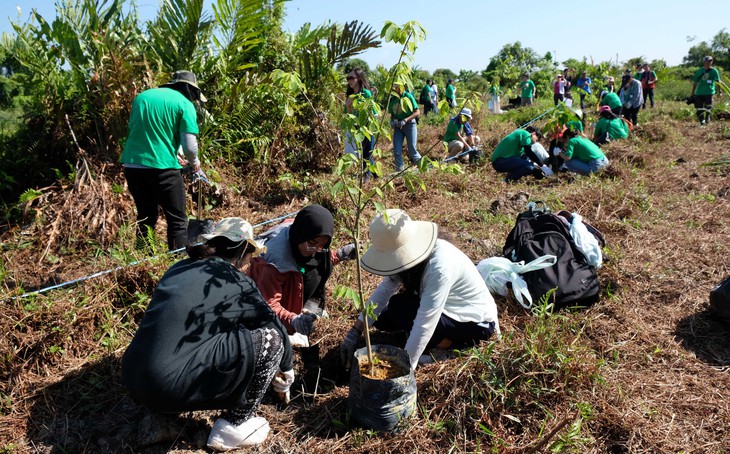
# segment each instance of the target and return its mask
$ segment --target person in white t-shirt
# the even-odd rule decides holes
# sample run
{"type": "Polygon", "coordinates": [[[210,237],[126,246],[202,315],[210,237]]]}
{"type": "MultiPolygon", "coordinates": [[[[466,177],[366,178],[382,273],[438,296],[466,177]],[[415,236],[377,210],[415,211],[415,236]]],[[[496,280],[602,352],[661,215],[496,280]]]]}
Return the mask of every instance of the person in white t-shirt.
{"type": "MultiPolygon", "coordinates": [[[[499,327],[495,302],[472,260],[448,241],[438,238],[438,226],[431,222],[411,220],[403,210],[389,209],[375,217],[370,226],[371,246],[361,259],[362,268],[372,273],[383,276],[381,283],[370,297],[377,319],[372,326],[383,331],[409,331],[405,347],[413,370],[422,361],[428,361],[430,356],[422,354],[432,348],[455,349],[473,346],[499,332],[499,327]]],[[[348,368],[364,327],[362,313],[341,344],[340,351],[343,362],[348,368]]]]}

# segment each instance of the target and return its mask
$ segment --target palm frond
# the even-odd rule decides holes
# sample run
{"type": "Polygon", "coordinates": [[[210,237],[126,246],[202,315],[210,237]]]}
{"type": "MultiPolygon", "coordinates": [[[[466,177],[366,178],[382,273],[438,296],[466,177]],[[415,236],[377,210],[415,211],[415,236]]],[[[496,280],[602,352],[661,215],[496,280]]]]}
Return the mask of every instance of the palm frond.
{"type": "Polygon", "coordinates": [[[381,41],[377,40],[378,35],[370,25],[356,21],[347,22],[341,30],[334,26],[330,29],[330,33],[327,45],[327,59],[330,64],[335,64],[353,57],[363,52],[368,49],[380,47],[381,41]]]}
{"type": "Polygon", "coordinates": [[[165,0],[161,7],[156,19],[149,29],[151,44],[163,67],[169,70],[184,69],[195,69],[199,64],[196,58],[200,51],[199,46],[207,44],[207,38],[212,29],[213,21],[211,15],[203,13],[204,0],[165,0]]]}

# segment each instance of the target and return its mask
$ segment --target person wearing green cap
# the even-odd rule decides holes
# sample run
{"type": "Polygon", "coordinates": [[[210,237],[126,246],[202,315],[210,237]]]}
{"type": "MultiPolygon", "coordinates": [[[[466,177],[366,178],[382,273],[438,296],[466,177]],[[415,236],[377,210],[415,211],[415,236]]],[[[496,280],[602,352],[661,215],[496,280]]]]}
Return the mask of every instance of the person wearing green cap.
{"type": "Polygon", "coordinates": [[[170,251],[183,247],[188,243],[185,186],[182,172],[183,164],[191,166],[194,172],[200,171],[197,138],[199,132],[194,101],[206,101],[199,88],[194,74],[189,71],[176,71],[171,82],[160,87],[146,90],[136,96],[132,105],[127,138],[120,161],[123,165],[126,182],[137,208],[137,230],[138,246],[144,245],[150,232],[154,232],[158,216],[158,207],[162,207],[167,224],[167,241],[170,251]],[[177,155],[181,147],[185,157],[177,155]]]}

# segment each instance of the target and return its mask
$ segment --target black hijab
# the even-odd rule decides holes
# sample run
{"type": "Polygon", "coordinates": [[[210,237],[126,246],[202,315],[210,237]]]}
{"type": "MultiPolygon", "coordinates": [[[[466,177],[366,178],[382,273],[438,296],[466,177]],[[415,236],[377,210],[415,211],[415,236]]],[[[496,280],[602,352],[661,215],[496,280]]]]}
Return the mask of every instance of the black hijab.
{"type": "Polygon", "coordinates": [[[331,272],[331,265],[329,253],[329,249],[334,231],[334,221],[331,212],[320,205],[314,204],[306,207],[299,211],[289,230],[289,239],[291,251],[303,275],[303,303],[313,297],[324,301],[324,285],[331,272]],[[330,237],[323,250],[310,257],[303,256],[300,252],[298,247],[300,243],[314,239],[320,236],[330,237]]]}
{"type": "Polygon", "coordinates": [[[334,231],[334,223],[332,213],[320,205],[314,204],[306,207],[299,211],[289,230],[289,239],[292,250],[296,256],[298,253],[298,244],[311,240],[320,236],[328,236],[329,240],[324,248],[328,250],[334,231]]]}

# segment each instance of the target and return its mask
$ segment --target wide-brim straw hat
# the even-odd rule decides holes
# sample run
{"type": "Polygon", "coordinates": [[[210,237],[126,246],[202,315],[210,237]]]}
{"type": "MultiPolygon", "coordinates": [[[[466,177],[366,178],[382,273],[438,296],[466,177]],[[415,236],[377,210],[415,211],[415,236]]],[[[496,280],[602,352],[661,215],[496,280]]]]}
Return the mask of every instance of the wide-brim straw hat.
{"type": "Polygon", "coordinates": [[[361,260],[362,267],[369,272],[377,275],[386,276],[396,274],[407,270],[417,265],[429,257],[435,246],[438,234],[438,227],[435,223],[424,221],[413,221],[404,211],[396,209],[389,209],[382,213],[378,214],[371,223],[369,229],[371,245],[361,260]]]}
{"type": "Polygon", "coordinates": [[[251,256],[255,257],[267,251],[265,247],[257,243],[254,238],[253,228],[249,222],[241,218],[235,217],[224,218],[214,224],[212,228],[211,232],[199,235],[199,240],[210,240],[216,237],[223,237],[235,243],[240,243],[245,241],[252,245],[255,249],[251,256]]]}

